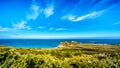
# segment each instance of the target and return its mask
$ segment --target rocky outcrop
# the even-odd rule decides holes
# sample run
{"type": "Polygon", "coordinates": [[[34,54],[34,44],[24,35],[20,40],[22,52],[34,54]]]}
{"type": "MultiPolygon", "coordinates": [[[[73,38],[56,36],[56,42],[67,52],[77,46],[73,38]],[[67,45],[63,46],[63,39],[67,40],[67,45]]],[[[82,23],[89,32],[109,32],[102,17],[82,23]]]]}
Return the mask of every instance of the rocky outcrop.
{"type": "Polygon", "coordinates": [[[79,45],[81,43],[79,43],[75,41],[70,41],[72,42],[61,42],[58,46],[57,48],[67,48],[79,45]]]}

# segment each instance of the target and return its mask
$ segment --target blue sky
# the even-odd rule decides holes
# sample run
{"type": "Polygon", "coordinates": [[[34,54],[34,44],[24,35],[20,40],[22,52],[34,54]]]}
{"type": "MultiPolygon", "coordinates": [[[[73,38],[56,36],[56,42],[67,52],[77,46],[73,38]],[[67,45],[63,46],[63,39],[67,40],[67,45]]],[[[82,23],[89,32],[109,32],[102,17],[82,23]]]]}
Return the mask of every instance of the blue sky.
{"type": "Polygon", "coordinates": [[[83,38],[104,37],[102,38],[111,37],[120,38],[120,0],[0,0],[0,38],[83,38]]]}

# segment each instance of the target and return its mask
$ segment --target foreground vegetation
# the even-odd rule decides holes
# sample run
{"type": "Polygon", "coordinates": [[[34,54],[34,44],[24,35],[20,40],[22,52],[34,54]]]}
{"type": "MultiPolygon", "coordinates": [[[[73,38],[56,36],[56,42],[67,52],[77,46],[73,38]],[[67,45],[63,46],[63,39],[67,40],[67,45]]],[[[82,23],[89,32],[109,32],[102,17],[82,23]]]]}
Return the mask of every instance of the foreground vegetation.
{"type": "Polygon", "coordinates": [[[33,48],[17,48],[7,47],[1,46],[0,49],[0,68],[120,68],[120,46],[109,45],[91,44],[82,44],[75,42],[62,42],[58,47],[58,48],[47,49],[33,48]]]}

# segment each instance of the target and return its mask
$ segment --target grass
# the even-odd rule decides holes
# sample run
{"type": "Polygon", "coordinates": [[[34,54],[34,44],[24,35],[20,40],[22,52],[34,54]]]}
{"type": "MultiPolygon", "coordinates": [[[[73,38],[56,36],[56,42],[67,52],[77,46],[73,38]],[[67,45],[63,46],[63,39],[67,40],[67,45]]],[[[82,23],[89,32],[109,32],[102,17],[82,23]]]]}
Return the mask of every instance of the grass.
{"type": "Polygon", "coordinates": [[[45,49],[35,48],[20,48],[4,47],[5,46],[0,47],[0,68],[119,68],[120,66],[120,46],[108,45],[90,44],[80,44],[76,42],[62,42],[58,47],[58,48],[45,49]]]}

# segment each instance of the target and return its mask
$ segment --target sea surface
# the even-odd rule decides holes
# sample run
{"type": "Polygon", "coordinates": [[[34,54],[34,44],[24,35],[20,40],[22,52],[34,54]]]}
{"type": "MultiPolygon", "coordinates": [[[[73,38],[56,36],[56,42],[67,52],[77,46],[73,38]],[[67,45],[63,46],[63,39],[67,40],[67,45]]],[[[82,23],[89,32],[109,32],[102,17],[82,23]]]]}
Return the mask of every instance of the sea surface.
{"type": "Polygon", "coordinates": [[[0,45],[11,46],[17,48],[52,48],[56,47],[61,43],[59,42],[63,42],[68,41],[68,42],[72,41],[76,41],[80,43],[88,43],[103,44],[120,44],[120,39],[0,39],[0,45]]]}

